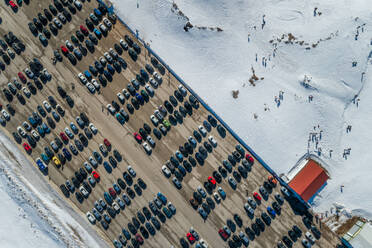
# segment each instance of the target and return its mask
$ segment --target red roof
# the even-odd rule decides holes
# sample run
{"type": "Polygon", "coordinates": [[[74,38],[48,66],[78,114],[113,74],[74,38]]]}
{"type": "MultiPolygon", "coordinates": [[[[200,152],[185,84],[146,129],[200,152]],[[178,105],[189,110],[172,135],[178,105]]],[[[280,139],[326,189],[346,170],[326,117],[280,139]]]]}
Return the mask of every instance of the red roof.
{"type": "Polygon", "coordinates": [[[299,173],[290,181],[289,186],[295,191],[306,201],[308,201],[324,184],[329,178],[327,174],[323,168],[317,163],[313,160],[309,160],[299,173]]]}

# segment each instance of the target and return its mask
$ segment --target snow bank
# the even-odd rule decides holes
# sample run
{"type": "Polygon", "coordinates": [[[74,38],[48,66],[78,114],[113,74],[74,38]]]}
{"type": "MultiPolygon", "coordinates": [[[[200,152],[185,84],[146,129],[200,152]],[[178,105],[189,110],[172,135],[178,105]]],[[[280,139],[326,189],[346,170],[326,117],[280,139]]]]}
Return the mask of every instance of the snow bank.
{"type": "Polygon", "coordinates": [[[330,164],[331,181],[315,201],[316,211],[325,212],[337,201],[358,213],[372,219],[372,198],[369,193],[369,183],[372,179],[368,163],[371,159],[372,136],[369,128],[372,123],[370,89],[371,76],[368,55],[372,49],[371,42],[371,30],[372,18],[370,14],[371,4],[368,0],[349,1],[345,0],[316,1],[274,0],[265,1],[195,0],[113,0],[114,5],[123,19],[181,76],[244,140],[278,173],[286,173],[305,152],[320,152],[323,160],[330,164]],[[185,33],[184,27],[188,21],[194,26],[185,33]],[[232,90],[239,90],[238,99],[232,98],[232,90]],[[308,142],[310,133],[314,134],[318,140],[308,142]],[[305,74],[310,80],[306,86],[302,82],[305,74]],[[349,155],[343,156],[344,149],[352,148],[349,155]],[[259,80],[248,82],[254,73],[259,80]],[[352,132],[346,133],[347,125],[352,125],[352,132]],[[222,32],[216,31],[216,27],[222,28],[222,32]],[[280,100],[278,92],[284,92],[280,100]],[[344,186],[341,194],[340,187],[344,186]]]}
{"type": "Polygon", "coordinates": [[[105,243],[97,237],[96,233],[91,228],[87,221],[80,216],[49,186],[42,177],[40,172],[32,165],[28,161],[12,142],[6,137],[4,133],[0,132],[0,156],[2,159],[0,162],[0,197],[2,200],[0,206],[1,217],[0,228],[0,233],[1,247],[39,247],[43,248],[60,247],[106,247],[105,243]]]}

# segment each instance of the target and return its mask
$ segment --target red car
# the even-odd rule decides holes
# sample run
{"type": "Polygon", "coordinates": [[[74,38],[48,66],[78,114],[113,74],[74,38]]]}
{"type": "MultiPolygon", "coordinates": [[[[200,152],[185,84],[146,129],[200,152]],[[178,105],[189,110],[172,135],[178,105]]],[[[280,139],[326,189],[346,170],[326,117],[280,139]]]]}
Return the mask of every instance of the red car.
{"type": "Polygon", "coordinates": [[[133,134],[135,138],[137,141],[137,142],[141,143],[142,141],[142,137],[136,132],[133,133],[133,134]]]}
{"type": "Polygon", "coordinates": [[[62,47],[60,47],[63,54],[66,55],[69,53],[68,49],[66,47],[62,45],[60,46],[62,47]]]}
{"type": "Polygon", "coordinates": [[[222,239],[225,241],[228,239],[228,235],[226,233],[223,229],[220,229],[218,232],[222,239]]]}
{"type": "Polygon", "coordinates": [[[105,146],[108,148],[112,147],[111,146],[111,143],[108,141],[109,140],[105,138],[104,141],[105,146]]]}
{"type": "Polygon", "coordinates": [[[20,73],[19,71],[18,76],[23,83],[27,83],[27,79],[26,78],[21,71],[20,73]]]}
{"type": "Polygon", "coordinates": [[[89,34],[89,31],[83,26],[85,25],[80,25],[80,29],[82,33],[86,36],[90,35],[89,34]]]}
{"type": "Polygon", "coordinates": [[[100,179],[100,174],[99,176],[98,172],[94,171],[92,171],[92,174],[95,179],[98,180],[100,179]]]}
{"type": "Polygon", "coordinates": [[[256,192],[254,192],[253,195],[256,200],[261,201],[262,199],[260,195],[256,192]]]}
{"type": "Polygon", "coordinates": [[[216,185],[216,181],[211,175],[210,177],[209,175],[208,180],[212,185],[216,185]]]}
{"type": "Polygon", "coordinates": [[[24,144],[23,142],[23,147],[27,153],[31,153],[32,152],[32,148],[28,145],[29,144],[25,142],[24,144]]]}
{"type": "Polygon", "coordinates": [[[247,153],[245,157],[246,159],[249,163],[251,165],[253,165],[254,161],[253,157],[250,155],[248,154],[247,153]]]}
{"type": "Polygon", "coordinates": [[[191,244],[193,244],[195,242],[195,238],[191,233],[187,233],[186,236],[190,243],[191,244]]]}
{"type": "Polygon", "coordinates": [[[112,197],[115,198],[116,196],[116,192],[113,188],[109,188],[109,192],[112,197]]]}
{"type": "Polygon", "coordinates": [[[9,4],[14,11],[18,10],[18,6],[11,0],[9,2],[9,4]]]}
{"type": "Polygon", "coordinates": [[[60,132],[60,136],[63,141],[68,141],[68,137],[66,136],[64,132],[60,132]]]}
{"type": "Polygon", "coordinates": [[[141,245],[145,242],[144,241],[142,237],[138,232],[135,236],[136,239],[139,244],[141,245]]]}

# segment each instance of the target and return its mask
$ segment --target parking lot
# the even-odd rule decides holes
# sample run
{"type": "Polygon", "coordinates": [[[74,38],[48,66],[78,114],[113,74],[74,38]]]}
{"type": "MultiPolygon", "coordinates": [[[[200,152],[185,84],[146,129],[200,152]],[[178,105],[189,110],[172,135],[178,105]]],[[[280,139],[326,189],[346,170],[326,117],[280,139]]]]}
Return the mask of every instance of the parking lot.
{"type": "MultiPolygon", "coordinates": [[[[218,232],[236,213],[243,219],[242,227],[237,227],[235,234],[239,235],[240,230],[246,235],[245,228],[251,226],[276,199],[273,195],[278,194],[282,195],[279,184],[273,188],[267,199],[259,200],[252,219],[245,213],[244,206],[248,197],[253,197],[254,192],[261,194],[259,190],[270,175],[259,162],[255,160],[246,178],[241,176],[240,182],[230,173],[215,186],[211,186],[213,192],[217,192],[217,188],[221,186],[227,197],[218,204],[213,195],[208,195],[214,202],[215,206],[204,221],[201,215],[191,205],[189,201],[198,186],[204,187],[204,183],[236,149],[237,141],[227,130],[224,137],[213,124],[205,136],[198,129],[211,114],[199,103],[192,104],[189,93],[176,101],[178,106],[173,106],[173,113],[177,109],[181,116],[175,125],[171,124],[166,133],[159,140],[153,133],[154,125],[149,117],[159,108],[178,88],[180,84],[165,68],[164,72],[155,67],[150,54],[118,20],[109,31],[107,36],[99,39],[93,53],[89,51],[74,65],[62,54],[63,60],[53,63],[54,50],[58,49],[80,29],[80,25],[86,25],[85,20],[99,4],[95,1],[84,2],[81,11],[77,10],[58,32],[57,36],[51,35],[47,46],[43,46],[38,37],[33,36],[27,24],[53,2],[49,0],[31,0],[29,4],[20,6],[16,14],[9,6],[2,4],[0,10],[3,21],[0,27],[2,37],[11,30],[26,46],[25,51],[15,57],[0,75],[2,90],[19,72],[23,72],[30,62],[36,57],[52,76],[51,80],[43,84],[43,88],[25,99],[26,103],[22,105],[14,95],[10,104],[15,109],[15,113],[2,129],[11,137],[33,112],[37,112],[37,107],[51,95],[65,112],[55,124],[50,133],[41,138],[29,154],[30,160],[35,161],[58,135],[73,123],[78,127],[78,132],[88,136],[77,124],[76,117],[83,112],[98,130],[81,150],[63,165],[57,166],[50,160],[45,178],[61,194],[60,186],[70,180],[81,167],[85,171],[84,164],[95,151],[109,164],[109,156],[115,157],[112,151],[116,150],[122,155],[122,160],[117,162],[116,168],[110,163],[111,172],[101,162],[96,168],[90,165],[100,176],[100,180],[91,188],[92,192],[80,203],[75,196],[75,192],[71,192],[66,200],[83,215],[92,210],[96,200],[104,199],[104,194],[120,178],[125,181],[123,174],[129,165],[137,172],[133,179],[136,184],[140,177],[146,184],[141,194],[135,193],[135,197],[112,219],[106,231],[97,219],[95,226],[97,231],[111,246],[120,234],[124,236],[122,229],[128,229],[128,224],[137,213],[145,207],[149,208],[149,203],[161,191],[176,208],[176,213],[164,222],[160,221],[161,228],[144,240],[143,247],[181,247],[180,241],[183,237],[190,246],[195,247],[196,241],[192,246],[187,240],[186,235],[192,226],[199,234],[199,239],[205,240],[209,247],[229,247],[227,242],[223,241],[218,232]],[[124,48],[120,56],[127,63],[127,67],[115,72],[105,87],[101,85],[93,94],[79,81],[78,74],[83,72],[127,35],[142,48],[135,62],[124,48]],[[161,170],[171,156],[180,161],[195,157],[196,152],[202,155],[204,143],[211,144],[208,138],[212,135],[217,143],[203,158],[202,165],[199,161],[181,178],[182,189],[177,189],[172,181],[173,175],[168,179],[161,170]],[[117,94],[127,87],[146,64],[150,64],[162,79],[157,88],[152,86],[154,95],[141,84],[137,92],[143,97],[131,96],[122,103],[118,100],[117,94]],[[156,144],[152,149],[151,154],[147,154],[142,145],[146,141],[137,141],[133,134],[143,127],[145,122],[151,129],[150,135],[156,144]],[[192,154],[178,159],[174,153],[189,140],[196,129],[201,138],[192,154]],[[129,119],[122,124],[109,111],[106,106],[114,101],[129,115],[129,119]],[[62,87],[74,102],[73,107],[69,106],[66,101],[57,90],[57,86],[62,87]],[[106,157],[101,152],[99,146],[104,143],[105,138],[111,143],[111,149],[106,157]],[[190,101],[193,109],[183,116],[179,107],[184,106],[186,101],[190,101]],[[127,103],[133,103],[133,97],[139,104],[131,114],[127,107],[127,103]],[[238,184],[234,190],[228,181],[229,176],[238,184]]],[[[281,207],[281,213],[272,218],[270,226],[265,224],[265,229],[248,242],[250,247],[275,247],[295,224],[302,230],[302,235],[292,247],[303,247],[301,241],[308,230],[305,226],[301,215],[296,215],[286,199],[281,207]]],[[[321,232],[321,236],[312,247],[335,247],[339,242],[337,237],[325,227],[318,225],[314,218],[314,223],[321,232]]],[[[79,134],[74,134],[74,138],[68,139],[62,146],[67,149],[79,134]]],[[[119,197],[130,188],[134,190],[134,186],[127,182],[126,189],[122,188],[119,197]]],[[[1,101],[5,111],[8,101],[2,92],[1,101]]],[[[240,158],[238,163],[232,168],[235,172],[244,159],[240,158]]],[[[28,140],[23,138],[19,145],[20,149],[24,150],[22,146],[28,140]]],[[[168,110],[165,120],[172,114],[168,110]]],[[[56,119],[51,115],[53,110],[46,116],[56,119]]],[[[62,148],[58,148],[58,153],[62,155],[62,148]]],[[[42,121],[47,123],[46,117],[42,117],[42,121]]],[[[86,225],[91,225],[87,218],[86,225]]]]}

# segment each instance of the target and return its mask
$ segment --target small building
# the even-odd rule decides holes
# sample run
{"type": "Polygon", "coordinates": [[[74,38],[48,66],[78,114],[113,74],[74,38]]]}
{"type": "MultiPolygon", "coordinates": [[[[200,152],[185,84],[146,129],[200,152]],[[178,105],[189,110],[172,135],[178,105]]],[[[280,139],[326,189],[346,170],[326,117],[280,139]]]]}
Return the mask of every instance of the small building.
{"type": "Polygon", "coordinates": [[[343,237],[346,240],[355,248],[367,248],[372,247],[372,225],[367,222],[363,220],[358,220],[343,237]]]}
{"type": "Polygon", "coordinates": [[[287,182],[290,187],[296,192],[306,201],[311,204],[317,194],[327,185],[327,181],[330,177],[327,171],[322,164],[325,163],[315,155],[310,154],[302,157],[283,179],[287,182]]]}

